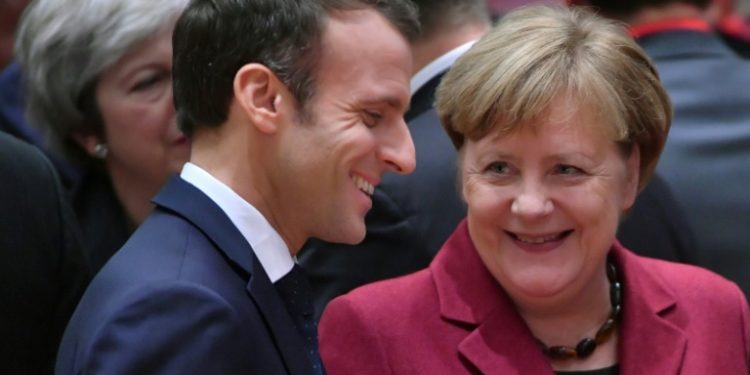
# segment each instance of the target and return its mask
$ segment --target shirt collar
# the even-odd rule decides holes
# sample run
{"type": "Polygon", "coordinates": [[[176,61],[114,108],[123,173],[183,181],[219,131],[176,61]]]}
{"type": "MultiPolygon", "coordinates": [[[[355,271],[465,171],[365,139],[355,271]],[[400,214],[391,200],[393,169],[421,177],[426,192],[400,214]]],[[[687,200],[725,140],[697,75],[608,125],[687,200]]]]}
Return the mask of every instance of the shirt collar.
{"type": "Polygon", "coordinates": [[[453,63],[471,47],[477,40],[473,40],[459,46],[444,54],[424,67],[413,76],[410,83],[411,93],[413,95],[432,78],[451,67],[453,63]]]}
{"type": "Polygon", "coordinates": [[[188,161],[184,166],[180,175],[182,179],[190,183],[207,195],[227,216],[251,246],[262,267],[273,283],[288,273],[294,265],[294,261],[286,244],[278,233],[258,210],[229,187],[200,167],[188,161]]]}

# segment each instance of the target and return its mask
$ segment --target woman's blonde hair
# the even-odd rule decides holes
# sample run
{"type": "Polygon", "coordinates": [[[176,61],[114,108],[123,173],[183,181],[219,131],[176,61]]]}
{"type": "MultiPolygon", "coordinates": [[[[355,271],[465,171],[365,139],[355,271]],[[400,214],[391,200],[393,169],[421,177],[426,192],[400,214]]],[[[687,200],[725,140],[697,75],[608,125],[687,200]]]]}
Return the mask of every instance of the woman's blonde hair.
{"type": "Polygon", "coordinates": [[[645,53],[628,34],[624,26],[597,16],[583,8],[570,9],[559,7],[534,6],[521,8],[506,15],[495,27],[460,58],[443,78],[436,95],[436,108],[443,124],[457,149],[462,147],[466,138],[477,140],[492,131],[508,133],[545,115],[553,100],[565,94],[573,103],[597,110],[600,126],[628,152],[637,145],[641,156],[639,188],[644,187],[652,173],[664,144],[672,118],[671,105],[654,66],[645,53]]]}

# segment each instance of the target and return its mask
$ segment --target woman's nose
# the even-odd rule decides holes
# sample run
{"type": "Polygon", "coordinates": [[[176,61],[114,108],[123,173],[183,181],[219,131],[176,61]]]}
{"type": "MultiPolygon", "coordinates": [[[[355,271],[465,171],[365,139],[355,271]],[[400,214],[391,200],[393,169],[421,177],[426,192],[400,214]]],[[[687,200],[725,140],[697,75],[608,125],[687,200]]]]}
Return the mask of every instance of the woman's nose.
{"type": "Polygon", "coordinates": [[[553,209],[553,204],[541,187],[535,186],[533,187],[524,187],[523,189],[514,199],[511,206],[511,212],[524,218],[531,219],[545,216],[551,213],[553,209]]]}

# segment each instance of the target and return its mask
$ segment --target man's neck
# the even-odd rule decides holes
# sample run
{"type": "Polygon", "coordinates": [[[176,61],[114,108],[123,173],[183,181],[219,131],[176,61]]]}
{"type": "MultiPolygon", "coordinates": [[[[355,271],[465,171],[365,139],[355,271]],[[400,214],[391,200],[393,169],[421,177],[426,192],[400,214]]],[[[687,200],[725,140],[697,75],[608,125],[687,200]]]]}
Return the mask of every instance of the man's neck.
{"type": "Polygon", "coordinates": [[[276,215],[280,212],[285,212],[278,207],[274,207],[263,197],[272,196],[274,192],[264,173],[267,162],[263,160],[264,156],[270,154],[262,149],[268,145],[261,140],[250,145],[245,142],[252,137],[247,136],[244,132],[248,127],[240,123],[233,123],[229,121],[216,128],[200,128],[192,138],[191,156],[190,161],[204,170],[228,187],[243,199],[257,209],[284,240],[292,256],[296,255],[304,243],[305,238],[299,238],[299,233],[292,233],[286,229],[295,228],[294,223],[283,221],[276,215]],[[287,224],[282,228],[281,223],[287,224]]]}

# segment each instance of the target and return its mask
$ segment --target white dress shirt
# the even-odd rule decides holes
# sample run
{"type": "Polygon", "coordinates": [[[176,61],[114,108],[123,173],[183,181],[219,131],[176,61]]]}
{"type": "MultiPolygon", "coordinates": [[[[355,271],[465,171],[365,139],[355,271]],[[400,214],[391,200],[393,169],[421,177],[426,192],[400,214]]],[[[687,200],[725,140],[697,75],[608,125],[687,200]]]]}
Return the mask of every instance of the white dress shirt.
{"type": "Polygon", "coordinates": [[[195,164],[188,162],[184,166],[180,175],[182,179],[193,185],[205,194],[220,207],[251,246],[263,269],[273,283],[288,273],[294,265],[294,261],[286,244],[278,233],[255,207],[241,197],[225,184],[195,164]]]}
{"type": "Polygon", "coordinates": [[[411,94],[414,95],[420,88],[437,75],[451,67],[453,63],[471,47],[477,40],[473,40],[457,47],[434,60],[419,71],[412,77],[410,84],[411,94]]]}

